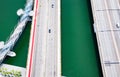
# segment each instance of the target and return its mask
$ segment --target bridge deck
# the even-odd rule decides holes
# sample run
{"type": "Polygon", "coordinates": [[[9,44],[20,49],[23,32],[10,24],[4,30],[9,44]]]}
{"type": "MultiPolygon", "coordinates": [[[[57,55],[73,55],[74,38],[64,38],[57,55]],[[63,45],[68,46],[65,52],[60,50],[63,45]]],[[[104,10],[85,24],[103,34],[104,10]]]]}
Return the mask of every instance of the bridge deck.
{"type": "Polygon", "coordinates": [[[92,10],[93,10],[94,24],[94,29],[96,33],[98,44],[99,51],[101,62],[103,72],[103,76],[106,77],[120,77],[120,72],[119,74],[120,70],[120,1],[118,0],[91,0],[92,10]]]}
{"type": "Polygon", "coordinates": [[[61,57],[60,39],[60,0],[35,0],[34,13],[35,11],[33,18],[31,34],[30,41],[29,51],[27,67],[27,77],[39,77],[61,77],[61,57]]]}

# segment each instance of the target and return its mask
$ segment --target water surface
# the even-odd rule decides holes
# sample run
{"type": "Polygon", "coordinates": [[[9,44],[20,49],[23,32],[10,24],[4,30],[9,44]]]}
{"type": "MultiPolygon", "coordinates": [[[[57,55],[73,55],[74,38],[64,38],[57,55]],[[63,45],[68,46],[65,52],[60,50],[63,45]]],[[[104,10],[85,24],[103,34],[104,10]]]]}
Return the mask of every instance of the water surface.
{"type": "MultiPolygon", "coordinates": [[[[16,11],[20,8],[24,8],[24,6],[26,2],[26,0],[9,0],[5,1],[7,0],[2,0],[0,3],[0,40],[2,41],[6,41],[9,37],[11,33],[14,29],[14,28],[16,25],[19,19],[19,18],[16,13],[16,11]]],[[[30,31],[30,24],[28,24],[24,32],[23,33],[23,34],[20,39],[16,45],[13,50],[14,51],[16,52],[17,56],[13,58],[7,57],[7,59],[3,62],[5,63],[14,65],[24,67],[26,67],[26,63],[28,50],[29,37],[30,31]]]]}
{"type": "Polygon", "coordinates": [[[62,9],[61,7],[62,13],[62,46],[62,75],[68,77],[101,77],[100,75],[99,66],[99,62],[97,58],[98,58],[96,54],[97,50],[97,47],[95,43],[95,40],[91,23],[92,23],[91,20],[92,19],[89,12],[91,11],[87,8],[90,8],[89,4],[91,3],[87,0],[62,0],[62,5],[61,3],[62,9]]]}

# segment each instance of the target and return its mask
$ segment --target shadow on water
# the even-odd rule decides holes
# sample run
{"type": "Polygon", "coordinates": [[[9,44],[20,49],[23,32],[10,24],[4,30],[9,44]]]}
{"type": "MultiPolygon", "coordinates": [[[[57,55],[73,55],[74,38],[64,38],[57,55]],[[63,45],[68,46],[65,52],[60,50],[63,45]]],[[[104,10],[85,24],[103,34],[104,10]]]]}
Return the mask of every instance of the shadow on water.
{"type": "Polygon", "coordinates": [[[92,12],[91,4],[90,0],[87,0],[87,6],[88,4],[87,8],[88,6],[89,16],[91,27],[91,32],[93,37],[92,37],[94,44],[96,56],[98,66],[99,70],[99,73],[100,77],[103,77],[101,64],[100,59],[98,47],[97,43],[96,34],[94,32],[93,24],[94,22],[92,12]]]}

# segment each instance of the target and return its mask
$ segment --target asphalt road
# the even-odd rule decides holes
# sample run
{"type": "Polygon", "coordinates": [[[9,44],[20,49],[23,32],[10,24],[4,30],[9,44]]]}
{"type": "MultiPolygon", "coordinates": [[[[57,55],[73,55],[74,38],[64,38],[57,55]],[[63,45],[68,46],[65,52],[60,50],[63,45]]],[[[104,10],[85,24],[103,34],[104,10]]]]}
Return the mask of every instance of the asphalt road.
{"type": "Polygon", "coordinates": [[[60,39],[60,1],[58,0],[35,0],[34,12],[35,12],[34,14],[32,26],[31,35],[29,50],[28,60],[27,67],[27,77],[39,77],[61,77],[61,56],[60,39]]]}

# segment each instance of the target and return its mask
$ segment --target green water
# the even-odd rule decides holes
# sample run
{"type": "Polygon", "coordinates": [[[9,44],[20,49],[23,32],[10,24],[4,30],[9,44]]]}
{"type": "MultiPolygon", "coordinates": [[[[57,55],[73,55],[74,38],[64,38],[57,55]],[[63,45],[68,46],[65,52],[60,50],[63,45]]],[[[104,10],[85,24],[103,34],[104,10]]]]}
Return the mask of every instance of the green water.
{"type": "MultiPolygon", "coordinates": [[[[24,8],[24,4],[26,3],[26,0],[11,0],[5,1],[7,0],[2,0],[0,3],[0,41],[4,41],[8,39],[10,34],[11,34],[11,30],[12,32],[14,28],[17,23],[19,18],[16,13],[16,11],[20,8],[24,8]]],[[[13,58],[11,58],[7,57],[7,58],[4,62],[4,63],[16,65],[17,66],[26,67],[26,64],[28,49],[29,36],[30,30],[30,24],[28,24],[22,36],[14,48],[15,53],[16,51],[17,56],[13,58]]]]}
{"type": "MultiPolygon", "coordinates": [[[[61,4],[62,18],[62,26],[61,24],[62,32],[62,71],[62,75],[69,77],[101,77],[99,61],[97,51],[98,53],[97,49],[95,35],[93,32],[92,25],[92,20],[91,11],[87,8],[90,8],[89,1],[85,0],[62,0],[61,4]]],[[[19,18],[16,14],[16,11],[20,8],[22,7],[23,8],[26,1],[24,0],[11,0],[5,1],[7,0],[2,0],[0,3],[0,39],[1,41],[5,41],[6,40],[17,23],[17,22],[19,18]]],[[[15,53],[16,51],[17,56],[13,58],[11,58],[7,57],[7,59],[3,62],[6,63],[11,64],[23,67],[26,67],[26,64],[29,39],[30,29],[30,24],[28,24],[22,36],[14,48],[15,53]]]]}
{"type": "Polygon", "coordinates": [[[90,4],[89,0],[62,0],[62,9],[61,7],[62,13],[62,74],[67,77],[101,77],[101,75],[99,69],[99,62],[96,55],[96,52],[98,52],[96,47],[95,40],[92,28],[92,19],[89,12],[91,11],[87,8],[91,8],[90,7],[89,3],[90,4]]]}

